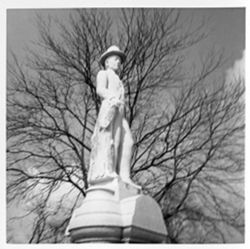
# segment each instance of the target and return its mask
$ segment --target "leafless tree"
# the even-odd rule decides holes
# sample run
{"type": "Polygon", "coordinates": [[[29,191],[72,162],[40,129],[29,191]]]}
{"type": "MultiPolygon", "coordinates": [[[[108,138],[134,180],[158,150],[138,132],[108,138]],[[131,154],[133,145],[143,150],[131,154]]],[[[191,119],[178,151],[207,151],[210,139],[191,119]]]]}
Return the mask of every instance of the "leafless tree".
{"type": "Polygon", "coordinates": [[[182,11],[174,9],[121,9],[115,26],[106,9],[73,10],[68,23],[63,24],[39,19],[40,42],[38,52],[30,51],[27,64],[21,65],[15,55],[8,63],[7,120],[7,151],[8,201],[25,200],[27,212],[35,217],[29,243],[53,242],[67,242],[63,234],[73,210],[84,197],[88,186],[87,177],[90,147],[90,139],[99,109],[100,102],[95,90],[95,77],[99,69],[98,60],[101,53],[115,42],[127,53],[127,59],[120,74],[125,85],[127,96],[127,106],[126,115],[133,133],[135,142],[131,172],[133,179],[143,187],[143,191],[156,199],[161,206],[171,243],[228,242],[230,234],[237,233],[243,238],[244,230],[244,199],[242,190],[244,163],[244,99],[244,79],[237,79],[230,84],[222,77],[213,76],[224,62],[223,54],[211,50],[193,73],[186,74],[183,64],[187,59],[184,52],[207,36],[204,21],[198,26],[189,25],[182,15],[182,11]],[[113,31],[114,26],[118,28],[117,34],[113,31]]]}

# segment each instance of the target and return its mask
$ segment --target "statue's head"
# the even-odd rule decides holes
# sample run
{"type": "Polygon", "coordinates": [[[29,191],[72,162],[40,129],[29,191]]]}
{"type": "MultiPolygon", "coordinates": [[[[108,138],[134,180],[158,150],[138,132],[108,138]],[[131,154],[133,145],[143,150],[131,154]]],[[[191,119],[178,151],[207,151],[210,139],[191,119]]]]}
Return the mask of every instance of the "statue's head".
{"type": "Polygon", "coordinates": [[[116,71],[117,70],[119,69],[120,65],[121,64],[125,61],[126,57],[126,56],[118,47],[113,45],[114,46],[109,47],[106,52],[103,53],[100,59],[100,64],[105,68],[110,68],[116,71]]]}

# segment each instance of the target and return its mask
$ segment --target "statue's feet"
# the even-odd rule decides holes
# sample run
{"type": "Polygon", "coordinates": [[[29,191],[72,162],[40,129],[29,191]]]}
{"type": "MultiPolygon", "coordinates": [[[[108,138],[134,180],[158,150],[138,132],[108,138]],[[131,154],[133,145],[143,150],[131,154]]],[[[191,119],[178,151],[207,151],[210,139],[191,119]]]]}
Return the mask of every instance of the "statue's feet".
{"type": "Polygon", "coordinates": [[[116,177],[117,179],[118,175],[116,172],[112,172],[108,173],[99,177],[93,178],[94,179],[89,179],[89,185],[104,184],[102,183],[112,182],[116,177]]]}
{"type": "Polygon", "coordinates": [[[123,182],[128,184],[132,186],[137,189],[141,190],[142,189],[141,186],[137,185],[129,178],[121,178],[123,182]]]}

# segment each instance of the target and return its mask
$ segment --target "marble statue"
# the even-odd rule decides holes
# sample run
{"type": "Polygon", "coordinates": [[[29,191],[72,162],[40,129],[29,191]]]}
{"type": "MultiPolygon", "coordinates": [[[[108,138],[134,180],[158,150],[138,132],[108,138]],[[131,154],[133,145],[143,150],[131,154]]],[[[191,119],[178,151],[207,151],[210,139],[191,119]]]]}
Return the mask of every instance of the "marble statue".
{"type": "Polygon", "coordinates": [[[86,195],[80,207],[75,209],[65,233],[70,236],[71,243],[98,243],[102,242],[109,243],[165,243],[167,240],[167,232],[161,210],[159,206],[155,200],[149,196],[143,195],[141,187],[133,183],[130,177],[130,163],[132,152],[133,141],[130,129],[124,115],[124,109],[125,105],[124,100],[124,87],[118,75],[119,67],[125,60],[126,56],[117,46],[112,46],[100,57],[100,62],[104,69],[98,72],[96,90],[102,101],[92,138],[92,146],[88,176],[89,187],[86,191],[86,195]]]}
{"type": "Polygon", "coordinates": [[[97,75],[97,83],[96,88],[97,94],[101,97],[102,102],[92,138],[92,149],[90,159],[90,163],[88,175],[88,181],[90,185],[111,180],[118,176],[125,182],[133,184],[130,178],[130,164],[132,152],[133,141],[131,132],[127,121],[124,116],[125,98],[124,93],[125,95],[124,87],[122,82],[117,74],[121,65],[126,60],[126,55],[116,46],[112,46],[104,53],[103,53],[100,59],[100,64],[103,66],[104,70],[100,70],[97,75]]]}

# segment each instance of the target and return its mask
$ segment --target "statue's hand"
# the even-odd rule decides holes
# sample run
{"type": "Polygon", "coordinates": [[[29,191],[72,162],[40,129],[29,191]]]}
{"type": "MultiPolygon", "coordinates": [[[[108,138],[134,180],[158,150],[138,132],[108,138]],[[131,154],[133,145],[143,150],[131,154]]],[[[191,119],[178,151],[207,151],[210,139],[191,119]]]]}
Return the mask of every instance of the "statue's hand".
{"type": "Polygon", "coordinates": [[[114,96],[110,98],[109,99],[110,103],[115,106],[119,107],[124,104],[124,102],[120,100],[120,99],[115,96],[114,96]]]}
{"type": "Polygon", "coordinates": [[[102,128],[106,128],[111,123],[114,118],[116,114],[117,108],[121,111],[121,109],[123,106],[123,102],[119,99],[116,97],[114,96],[107,99],[105,99],[102,103],[101,108],[99,112],[99,116],[98,117],[100,125],[102,128]]]}

